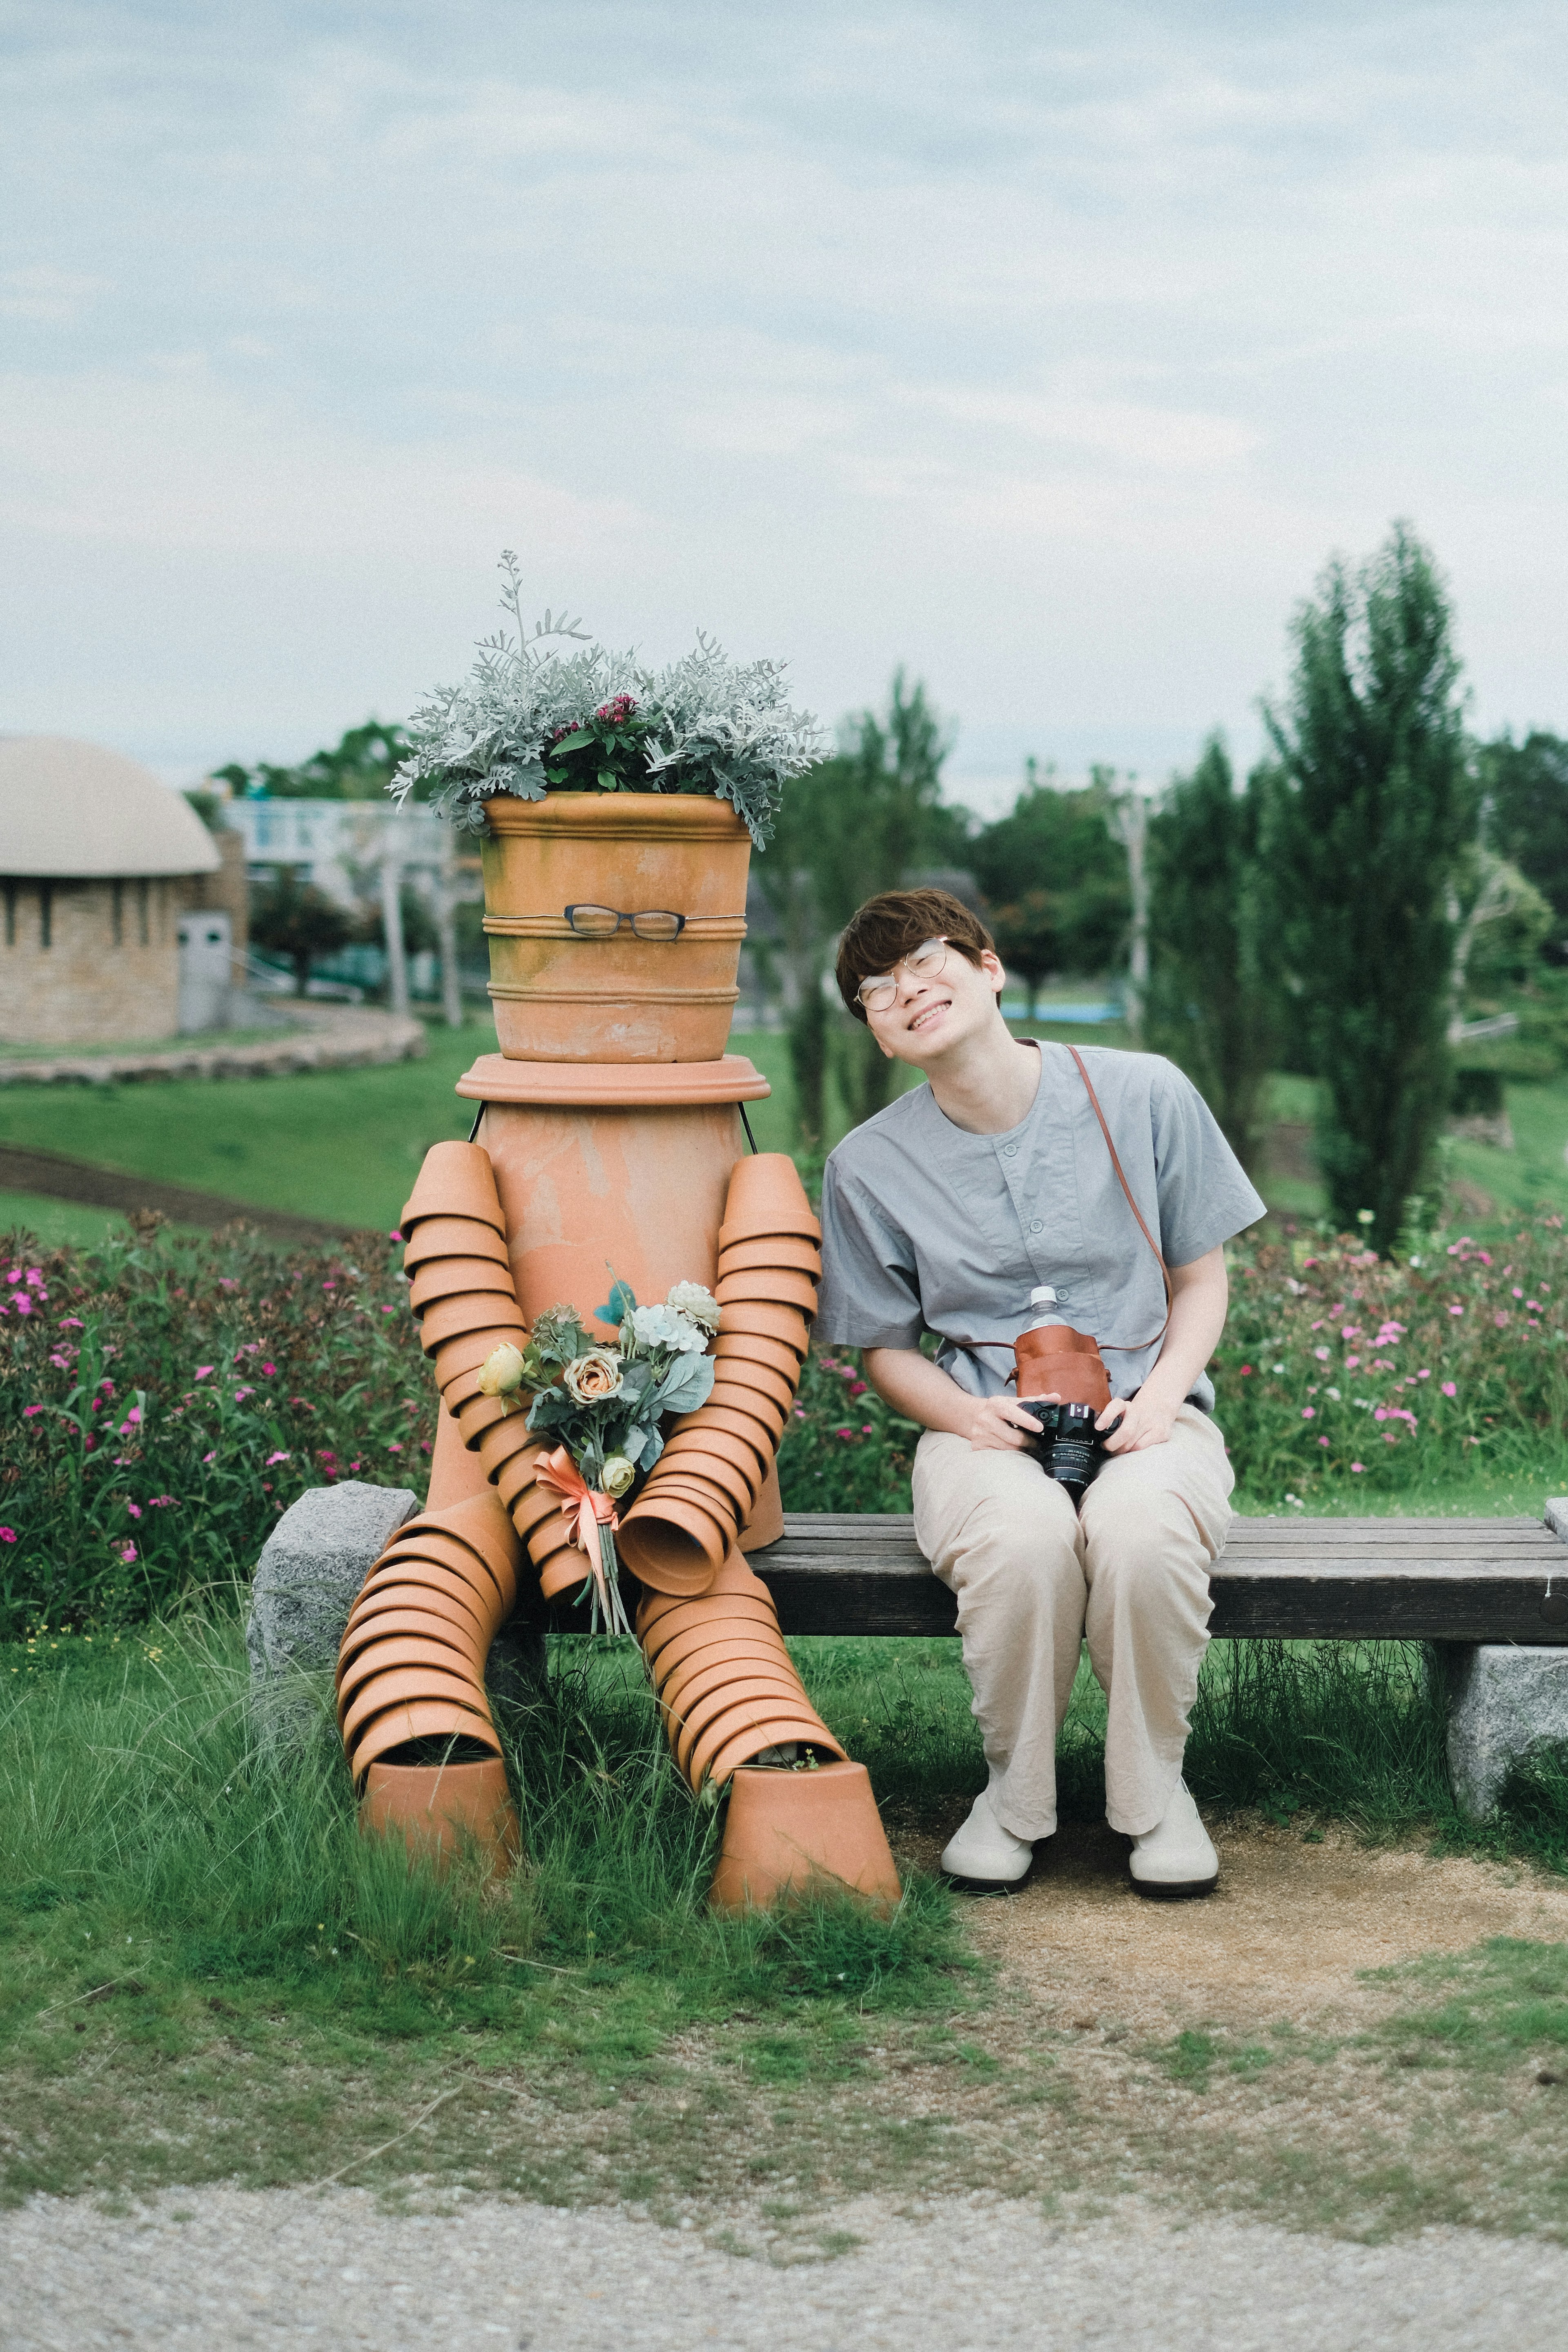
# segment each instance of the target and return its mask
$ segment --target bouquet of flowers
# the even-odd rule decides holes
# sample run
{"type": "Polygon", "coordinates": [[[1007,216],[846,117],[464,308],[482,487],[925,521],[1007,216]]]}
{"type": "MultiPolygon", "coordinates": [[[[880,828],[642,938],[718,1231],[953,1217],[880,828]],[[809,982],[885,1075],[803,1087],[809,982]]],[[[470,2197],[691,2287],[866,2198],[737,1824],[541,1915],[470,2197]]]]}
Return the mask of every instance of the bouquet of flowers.
{"type": "Polygon", "coordinates": [[[534,802],[557,790],[705,794],[729,800],[761,848],[773,828],[785,784],[806,771],[828,746],[815,719],[788,704],[784,665],[770,659],[735,664],[714,641],[700,635],[693,651],[658,671],[590,641],[577,621],[547,612],[531,629],[525,618],[516,559],[509,550],[501,563],[507,584],[500,602],[517,629],[481,641],[470,677],[461,685],[437,688],[406,724],[409,751],[388,787],[399,803],[415,791],[461,829],[484,830],[484,802],[502,793],[534,802]]]}
{"type": "Polygon", "coordinates": [[[532,1391],[527,1426],[556,1436],[560,1443],[539,1459],[538,1476],[576,1516],[576,1541],[587,1555],[593,1629],[630,1634],[631,1627],[621,1599],[614,1533],[618,1522],[617,1507],[663,1453],[662,1418],[691,1412],[709,1399],[716,1369],[706,1350],[719,1326],[720,1307],[712,1294],[699,1283],[678,1282],[660,1305],[640,1307],[627,1284],[616,1280],[607,1304],[595,1310],[596,1319],[617,1333],[609,1344],[593,1339],[572,1307],[559,1306],[538,1317],[524,1349],[507,1343],[496,1349],[480,1371],[480,1387],[487,1394],[508,1399],[532,1391]]]}

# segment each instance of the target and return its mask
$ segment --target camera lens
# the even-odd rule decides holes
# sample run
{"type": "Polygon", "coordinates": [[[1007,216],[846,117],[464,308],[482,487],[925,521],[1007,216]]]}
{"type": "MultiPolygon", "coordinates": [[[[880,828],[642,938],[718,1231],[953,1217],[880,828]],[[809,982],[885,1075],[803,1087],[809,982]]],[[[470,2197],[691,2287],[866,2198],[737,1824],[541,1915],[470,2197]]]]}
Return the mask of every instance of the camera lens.
{"type": "Polygon", "coordinates": [[[1089,1404],[1051,1402],[1020,1397],[1019,1403],[1043,1424],[1039,1435],[1029,1438],[1028,1448],[1044,1469],[1068,1491],[1077,1507],[1083,1493],[1103,1465],[1105,1433],[1096,1430],[1096,1410],[1089,1404]]]}

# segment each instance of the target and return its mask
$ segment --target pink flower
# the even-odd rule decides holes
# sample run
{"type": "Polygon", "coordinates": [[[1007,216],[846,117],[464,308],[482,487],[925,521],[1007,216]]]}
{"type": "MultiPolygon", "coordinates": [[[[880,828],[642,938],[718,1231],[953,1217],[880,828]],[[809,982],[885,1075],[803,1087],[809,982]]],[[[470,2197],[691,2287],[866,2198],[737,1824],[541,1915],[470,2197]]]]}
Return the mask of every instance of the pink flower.
{"type": "Polygon", "coordinates": [[[275,1374],[276,1367],[272,1362],[264,1362],[260,1368],[265,1376],[271,1376],[275,1374]]]}
{"type": "Polygon", "coordinates": [[[216,1458],[216,1450],[206,1454],[203,1458],[204,1465],[212,1463],[216,1458]]]}
{"type": "Polygon", "coordinates": [[[1430,1368],[1422,1368],[1415,1376],[1420,1380],[1426,1380],[1431,1377],[1430,1368]]]}
{"type": "Polygon", "coordinates": [[[82,1319],[72,1317],[67,1317],[60,1318],[58,1328],[63,1330],[72,1328],[85,1328],[82,1319]]]}
{"type": "Polygon", "coordinates": [[[228,1289],[237,1286],[237,1278],[229,1277],[219,1277],[219,1286],[228,1289]]]}
{"type": "Polygon", "coordinates": [[[43,1403],[34,1403],[23,1409],[23,1418],[32,1417],[44,1412],[46,1408],[43,1403]]]}
{"type": "Polygon", "coordinates": [[[1399,1442],[1397,1433],[1390,1431],[1384,1433],[1384,1442],[1387,1444],[1395,1444],[1399,1442]]]}
{"type": "Polygon", "coordinates": [[[1346,1341],[1362,1337],[1361,1327],[1346,1325],[1342,1328],[1341,1338],[1346,1341]]]}
{"type": "Polygon", "coordinates": [[[401,1441],[388,1441],[387,1451],[399,1452],[404,1450],[401,1441]]]}
{"type": "Polygon", "coordinates": [[[1352,1462],[1350,1467],[1352,1474],[1359,1475],[1364,1473],[1364,1465],[1359,1462],[1352,1462]]]}
{"type": "Polygon", "coordinates": [[[1505,1311],[1500,1310],[1494,1313],[1493,1320],[1497,1328],[1501,1328],[1506,1327],[1510,1319],[1509,1314],[1505,1311]]]}
{"type": "Polygon", "coordinates": [[[142,1515],[141,1507],[132,1502],[127,1500],[126,1507],[129,1514],[132,1517],[138,1518],[142,1515]]]}
{"type": "Polygon", "coordinates": [[[397,1311],[395,1306],[383,1306],[381,1309],[384,1315],[390,1315],[394,1314],[397,1311]]]}
{"type": "Polygon", "coordinates": [[[278,1450],[269,1454],[266,1459],[264,1466],[269,1466],[280,1462],[285,1462],[290,1459],[290,1454],[285,1451],[278,1450]]]}
{"type": "Polygon", "coordinates": [[[128,1564],[134,1562],[138,1557],[137,1548],[132,1542],[118,1548],[118,1556],[123,1563],[128,1564]]]}
{"type": "Polygon", "coordinates": [[[1317,1408],[1313,1406],[1308,1406],[1301,1409],[1301,1418],[1308,1420],[1316,1417],[1317,1408]]]}
{"type": "Polygon", "coordinates": [[[1523,1293],[1521,1287],[1515,1286],[1512,1289],[1511,1294],[1516,1299],[1520,1299],[1523,1297],[1523,1293]]]}
{"type": "Polygon", "coordinates": [[[1464,1312],[1463,1305],[1450,1305],[1447,1310],[1451,1317],[1461,1317],[1464,1312]]]}
{"type": "Polygon", "coordinates": [[[390,1242],[400,1243],[405,1239],[399,1229],[394,1228],[389,1230],[387,1236],[390,1242]]]}
{"type": "Polygon", "coordinates": [[[0,1542],[16,1543],[18,1539],[16,1531],[8,1526],[0,1526],[0,1542]]]}
{"type": "Polygon", "coordinates": [[[1457,1395],[1457,1385],[1454,1381],[1450,1381],[1441,1383],[1441,1391],[1446,1397],[1452,1398],[1457,1395]]]}
{"type": "Polygon", "coordinates": [[[1325,1449],[1330,1447],[1331,1442],[1326,1436],[1320,1436],[1317,1441],[1319,1446],[1325,1449]]]}
{"type": "Polygon", "coordinates": [[[1542,1301],[1535,1299],[1526,1299],[1525,1304],[1527,1308],[1537,1313],[1542,1312],[1542,1301]]]}
{"type": "Polygon", "coordinates": [[[133,1429],[142,1423],[142,1415],[141,1407],[133,1406],[130,1411],[125,1421],[121,1424],[118,1433],[122,1434],[133,1429]]]}
{"type": "Polygon", "coordinates": [[[34,1302],[30,1297],[21,1291],[13,1294],[11,1304],[18,1314],[25,1317],[32,1314],[34,1302]]]}
{"type": "Polygon", "coordinates": [[[1324,1346],[1320,1346],[1312,1351],[1317,1360],[1326,1361],[1330,1356],[1330,1349],[1324,1346]]]}
{"type": "Polygon", "coordinates": [[[195,1376],[195,1380],[199,1381],[207,1378],[214,1372],[215,1367],[212,1363],[196,1367],[195,1376]]]}
{"type": "Polygon", "coordinates": [[[1361,1361],[1359,1355],[1352,1354],[1347,1354],[1345,1360],[1345,1370],[1353,1370],[1359,1368],[1361,1361]]]}
{"type": "Polygon", "coordinates": [[[1239,1369],[1239,1376],[1244,1377],[1253,1376],[1253,1367],[1249,1364],[1242,1364],[1239,1369]]]}

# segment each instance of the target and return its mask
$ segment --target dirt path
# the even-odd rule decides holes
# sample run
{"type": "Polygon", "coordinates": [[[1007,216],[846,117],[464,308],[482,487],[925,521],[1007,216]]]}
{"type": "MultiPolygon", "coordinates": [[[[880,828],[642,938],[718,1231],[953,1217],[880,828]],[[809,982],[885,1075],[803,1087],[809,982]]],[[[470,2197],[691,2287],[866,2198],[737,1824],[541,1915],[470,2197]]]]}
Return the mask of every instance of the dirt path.
{"type": "Polygon", "coordinates": [[[347,1237],[350,1228],[307,1216],[233,1200],[194,1188],[162,1182],[31,1147],[0,1145],[0,1190],[121,1211],[129,1215],[153,1209],[178,1224],[212,1231],[240,1219],[274,1239],[296,1243],[328,1242],[347,1237]]]}
{"type": "Polygon", "coordinates": [[[1463,1859],[1435,1861],[1410,1848],[1370,1849],[1333,1829],[1319,1843],[1253,1822],[1218,1834],[1223,1874],[1213,1897],[1177,1904],[1154,1903],[1134,1895],[1122,1863],[1127,1845],[1105,1829],[1069,1825],[1052,1842],[1020,1895],[975,1903],[972,1926],[980,1945],[1058,2026],[1105,2017],[1152,2035],[1215,2017],[1241,2027],[1284,2016],[1309,2026],[1330,2019],[1341,2032],[1386,2007],[1386,1994],[1360,1981],[1360,1973],[1434,1953],[1461,1951],[1499,1935],[1556,1942],[1568,1940],[1568,1884],[1543,1882],[1530,1871],[1463,1859]]]}

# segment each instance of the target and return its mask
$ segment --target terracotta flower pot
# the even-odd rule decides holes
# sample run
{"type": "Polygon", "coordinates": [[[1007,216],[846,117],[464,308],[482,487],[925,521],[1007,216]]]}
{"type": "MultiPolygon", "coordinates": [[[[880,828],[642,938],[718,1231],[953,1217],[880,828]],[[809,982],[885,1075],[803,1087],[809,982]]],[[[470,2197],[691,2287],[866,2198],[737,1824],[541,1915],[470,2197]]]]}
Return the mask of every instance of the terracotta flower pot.
{"type": "Polygon", "coordinates": [[[355,1786],[362,1786],[371,1766],[384,1758],[395,1759],[396,1750],[419,1740],[460,1738],[469,1740],[500,1757],[500,1745],[489,1720],[445,1700],[401,1703],[370,1723],[357,1738],[348,1759],[355,1786]]]}
{"type": "Polygon", "coordinates": [[[795,1307],[747,1300],[726,1305],[721,1310],[721,1337],[766,1338],[791,1350],[798,1362],[803,1361],[809,1349],[810,1326],[806,1314],[795,1307]]]}
{"type": "Polygon", "coordinates": [[[747,1241],[734,1241],[721,1247],[718,1263],[719,1277],[745,1269],[779,1266],[820,1277],[822,1266],[820,1247],[809,1239],[793,1235],[773,1235],[747,1241]]]}
{"type": "Polygon", "coordinates": [[[510,1266],[488,1259],[443,1255],[427,1261],[414,1270],[409,1286],[411,1309],[417,1319],[437,1301],[471,1295],[498,1294],[515,1307],[515,1295],[510,1266]]]}
{"type": "Polygon", "coordinates": [[[472,1449],[478,1452],[489,1479],[498,1480],[502,1467],[523,1454],[530,1457],[529,1482],[534,1475],[533,1465],[544,1447],[540,1438],[528,1428],[525,1412],[506,1412],[490,1418],[480,1413],[477,1399],[459,1409],[458,1418],[467,1444],[474,1431],[472,1449]]]}
{"type": "Polygon", "coordinates": [[[724,1377],[716,1380],[707,1405],[715,1414],[735,1413],[753,1423],[765,1433],[770,1450],[775,1453],[793,1410],[770,1391],[724,1377]]]}
{"type": "MultiPolygon", "coordinates": [[[[723,1355],[715,1358],[715,1389],[740,1390],[754,1395],[760,1402],[787,1419],[795,1405],[801,1365],[790,1355],[791,1371],[786,1373],[770,1362],[761,1361],[750,1353],[738,1353],[741,1343],[738,1339],[723,1355]]],[[[740,1409],[751,1411],[752,1406],[742,1404],[740,1409]]]]}
{"type": "Polygon", "coordinates": [[[516,1864],[521,1853],[521,1829],[500,1757],[487,1761],[411,1767],[377,1763],[369,1767],[360,1824],[364,1833],[402,1836],[412,1854],[431,1857],[442,1871],[466,1845],[473,1845],[491,1879],[504,1876],[516,1864]]]}
{"type": "Polygon", "coordinates": [[[719,1643],[776,1645],[783,1655],[782,1640],[772,1609],[727,1610],[721,1615],[698,1617],[677,1625],[667,1621],[641,1636],[649,1668],[660,1687],[687,1660],[719,1643]]]}
{"type": "MultiPolygon", "coordinates": [[[[493,1397],[476,1391],[463,1399],[460,1404],[454,1405],[449,1400],[444,1399],[447,1408],[458,1419],[465,1447],[477,1453],[482,1435],[487,1430],[510,1421],[520,1422],[526,1427],[526,1411],[509,1397],[493,1397]]],[[[470,1380],[477,1376],[462,1376],[470,1380]]]]}
{"type": "Polygon", "coordinates": [[[751,1577],[747,1588],[731,1582],[731,1561],[740,1557],[732,1552],[710,1587],[699,1595],[679,1597],[651,1591],[643,1596],[637,1610],[635,1629],[651,1659],[663,1643],[690,1627],[714,1622],[722,1623],[741,1614],[753,1614],[776,1628],[776,1613],[770,1592],[761,1579],[751,1577]]]}
{"type": "Polygon", "coordinates": [[[754,1624],[699,1639],[682,1637],[679,1654],[668,1650],[653,1672],[658,1701],[681,1714],[689,1701],[737,1677],[784,1675],[795,1688],[795,1669],[781,1638],[765,1626],[754,1624]]]}
{"type": "Polygon", "coordinates": [[[482,1626],[490,1605],[489,1591],[481,1591],[476,1580],[462,1578],[433,1563],[403,1561],[372,1572],[356,1601],[349,1622],[357,1623],[363,1603],[395,1593],[400,1605],[418,1606],[432,1594],[463,1611],[482,1626]]]}
{"type": "Polygon", "coordinates": [[[805,1742],[815,1749],[838,1758],[844,1754],[802,1692],[789,1696],[761,1696],[742,1700],[735,1706],[710,1718],[690,1748],[683,1768],[690,1787],[699,1793],[709,1780],[721,1787],[739,1763],[749,1762],[765,1750],[793,1742],[805,1742]]]}
{"type": "Polygon", "coordinates": [[[476,1696],[471,1676],[426,1661],[415,1666],[395,1667],[374,1676],[361,1688],[342,1716],[342,1732],[345,1745],[353,1754],[360,1731],[381,1717],[405,1706],[445,1702],[489,1726],[489,1718],[481,1696],[476,1696]]]}
{"type": "Polygon", "coordinates": [[[804,1359],[796,1349],[761,1333],[734,1330],[721,1333],[713,1349],[717,1378],[743,1380],[748,1376],[742,1368],[749,1366],[772,1373],[787,1395],[787,1402],[793,1402],[804,1359]]]}
{"type": "Polygon", "coordinates": [[[706,1422],[699,1428],[670,1437],[660,1459],[669,1466],[667,1475],[716,1479],[731,1496],[742,1514],[750,1508],[767,1466],[743,1440],[712,1423],[706,1422]]]}
{"type": "Polygon", "coordinates": [[[433,1607],[400,1607],[371,1612],[346,1629],[341,1650],[341,1661],[345,1666],[371,1643],[409,1636],[426,1637],[467,1657],[475,1656],[480,1638],[478,1627],[433,1607]]]}
{"type": "MultiPolygon", "coordinates": [[[[480,1370],[496,1346],[505,1342],[521,1347],[514,1329],[468,1331],[444,1341],[432,1343],[422,1328],[421,1343],[431,1360],[437,1386],[445,1398],[458,1381],[480,1370]]],[[[478,1393],[477,1385],[468,1389],[468,1393],[478,1393]]]]}
{"type": "Polygon", "coordinates": [[[672,1687],[658,1695],[662,1725],[679,1768],[684,1770],[684,1759],[689,1748],[681,1744],[688,1732],[693,1740],[706,1720],[711,1701],[744,1683],[763,1682],[778,1696],[793,1698],[794,1685],[786,1666],[763,1654],[743,1657],[707,1653],[685,1676],[679,1689],[672,1687]]]}
{"type": "Polygon", "coordinates": [[[702,1420],[677,1423],[668,1443],[687,1434],[700,1434],[703,1429],[720,1430],[743,1445],[756,1461],[758,1480],[764,1478],[773,1462],[780,1433],[783,1415],[751,1391],[726,1389],[721,1398],[717,1386],[703,1408],[702,1420]],[[751,1400],[751,1408],[728,1402],[732,1396],[751,1400]],[[772,1422],[762,1418],[771,1412],[772,1422]]]}
{"type": "Polygon", "coordinates": [[[399,1567],[416,1570],[426,1565],[440,1565],[468,1584],[488,1607],[492,1603],[508,1611],[514,1605],[517,1587],[516,1570],[511,1565],[493,1563],[458,1537],[427,1532],[387,1549],[377,1567],[399,1567]]]}
{"type": "Polygon", "coordinates": [[[493,1005],[502,1055],[521,1061],[589,1063],[709,1062],[722,1055],[736,999],[750,851],[750,835],[729,803],[695,794],[553,793],[532,803],[500,794],[486,803],[488,829],[482,850],[493,1005]],[[679,937],[668,943],[637,939],[626,924],[608,940],[575,936],[563,910],[577,904],[608,906],[619,912],[666,910],[687,918],[679,937]]]}
{"type": "Polygon", "coordinates": [[[645,1494],[623,1517],[616,1543],[621,1557],[635,1577],[654,1590],[673,1595],[704,1591],[732,1542],[732,1530],[721,1520],[679,1497],[650,1507],[645,1494]]]}
{"type": "Polygon", "coordinates": [[[481,1331],[493,1334],[491,1348],[504,1341],[521,1346],[527,1327],[514,1300],[492,1291],[469,1293],[429,1306],[421,1320],[421,1346],[432,1354],[444,1341],[481,1331]]]}
{"type": "Polygon", "coordinates": [[[461,1215],[432,1215],[416,1222],[404,1250],[404,1270],[411,1276],[417,1266],[441,1256],[475,1257],[510,1265],[504,1239],[489,1223],[461,1215]]]}
{"type": "Polygon", "coordinates": [[[426,1510],[413,1517],[397,1531],[398,1537],[427,1533],[454,1536],[475,1549],[497,1569],[515,1572],[521,1559],[520,1545],[506,1513],[493,1494],[482,1491],[439,1512],[426,1510]]]}
{"type": "Polygon", "coordinates": [[[690,1771],[695,1758],[711,1740],[716,1746],[750,1725],[767,1731],[769,1736],[759,1740],[759,1747],[778,1743],[771,1727],[780,1719],[795,1721],[799,1686],[786,1668],[755,1674],[740,1671],[700,1698],[691,1700],[668,1729],[677,1767],[699,1788],[701,1780],[690,1771]]]}
{"type": "Polygon", "coordinates": [[[737,1162],[730,1185],[720,1246],[740,1227],[750,1233],[795,1230],[819,1237],[819,1230],[794,1161],[786,1153],[755,1153],[737,1162]]]}
{"type": "MultiPolygon", "coordinates": [[[[457,1677],[459,1689],[469,1690],[475,1673],[482,1677],[483,1661],[468,1652],[437,1643],[428,1632],[412,1635],[390,1636],[366,1644],[342,1664],[338,1685],[337,1712],[340,1727],[344,1725],[350,1706],[365,1685],[377,1682],[383,1675],[400,1669],[412,1669],[425,1675],[434,1666],[457,1677]],[[437,1663],[444,1654],[449,1663],[443,1670],[437,1663]]],[[[419,1696],[435,1695],[428,1684],[421,1684],[419,1696]]]]}
{"type": "Polygon", "coordinates": [[[426,1154],[415,1188],[399,1218],[399,1229],[406,1235],[426,1216],[463,1216],[490,1226],[504,1238],[506,1231],[489,1155],[480,1145],[447,1140],[431,1146],[426,1154]]]}
{"type": "Polygon", "coordinates": [[[732,1304],[757,1302],[797,1308],[809,1317],[816,1314],[818,1285],[811,1276],[778,1265],[741,1269],[719,1275],[715,1294],[721,1307],[732,1304]]]}
{"type": "Polygon", "coordinates": [[[728,1911],[771,1907],[783,1899],[834,1886],[849,1888],[880,1906],[892,1907],[900,1898],[901,1889],[866,1770],[860,1764],[846,1761],[820,1766],[815,1770],[778,1770],[741,1765],[732,1775],[722,1847],[709,1897],[714,1907],[728,1911]]]}

